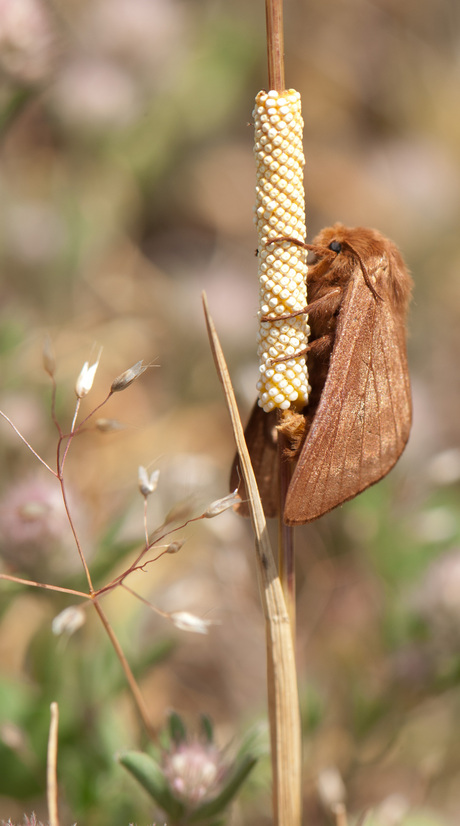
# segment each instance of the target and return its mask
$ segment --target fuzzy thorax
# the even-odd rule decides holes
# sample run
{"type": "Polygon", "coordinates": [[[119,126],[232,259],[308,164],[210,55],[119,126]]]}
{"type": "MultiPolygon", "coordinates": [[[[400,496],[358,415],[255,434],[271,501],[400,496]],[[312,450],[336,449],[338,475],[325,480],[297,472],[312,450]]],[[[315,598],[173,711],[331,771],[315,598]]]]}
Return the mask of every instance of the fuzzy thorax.
{"type": "MultiPolygon", "coordinates": [[[[256,188],[255,218],[258,234],[260,292],[259,317],[283,315],[301,310],[307,305],[305,250],[287,240],[270,243],[273,239],[293,237],[303,242],[305,236],[305,200],[303,182],[304,157],[302,145],[303,123],[299,93],[293,90],[261,92],[257,95],[254,111],[255,130],[256,188]]],[[[282,409],[301,409],[308,401],[309,386],[305,356],[296,355],[306,347],[309,330],[304,314],[289,319],[261,321],[258,336],[258,353],[260,361],[259,403],[267,412],[276,407],[282,409]]]]}

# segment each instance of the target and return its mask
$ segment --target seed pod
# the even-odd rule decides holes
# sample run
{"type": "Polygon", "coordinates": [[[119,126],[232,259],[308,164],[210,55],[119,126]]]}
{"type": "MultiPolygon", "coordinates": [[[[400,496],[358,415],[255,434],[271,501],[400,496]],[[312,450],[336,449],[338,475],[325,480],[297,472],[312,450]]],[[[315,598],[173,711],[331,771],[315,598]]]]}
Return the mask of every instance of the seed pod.
{"type": "MultiPolygon", "coordinates": [[[[299,415],[288,411],[278,426],[274,411],[267,414],[256,404],[246,429],[246,439],[267,517],[277,515],[277,433],[282,430],[289,445],[283,460],[296,464],[285,502],[284,521],[288,526],[310,522],[350,499],[385,476],[394,465],[405,447],[411,426],[411,397],[406,351],[406,318],[412,282],[401,256],[394,244],[375,230],[359,227],[352,230],[338,224],[319,233],[312,245],[303,245],[314,253],[316,260],[308,273],[309,304],[303,310],[309,314],[311,336],[307,357],[312,388],[309,401],[299,415]]],[[[239,483],[236,461],[232,470],[231,490],[239,483]]],[[[238,510],[244,515],[248,506],[241,505],[238,510]]],[[[241,499],[247,495],[240,484],[241,499]]]]}

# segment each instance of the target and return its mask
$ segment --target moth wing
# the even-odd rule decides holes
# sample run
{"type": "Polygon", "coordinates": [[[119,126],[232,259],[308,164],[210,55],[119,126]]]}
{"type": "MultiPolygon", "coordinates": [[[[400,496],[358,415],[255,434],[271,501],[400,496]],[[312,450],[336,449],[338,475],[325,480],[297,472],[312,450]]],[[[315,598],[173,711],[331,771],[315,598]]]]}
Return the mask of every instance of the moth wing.
{"type": "MultiPolygon", "coordinates": [[[[277,466],[277,448],[276,411],[267,413],[256,403],[253,408],[247,425],[245,429],[245,437],[259,490],[266,517],[275,517],[278,513],[277,466]]],[[[238,487],[242,502],[236,509],[241,516],[249,516],[249,510],[247,502],[248,494],[239,467],[238,455],[236,455],[232,467],[230,481],[230,489],[234,490],[238,487]]]]}
{"type": "Polygon", "coordinates": [[[315,417],[300,455],[287,495],[284,518],[287,525],[302,524],[316,519],[359,493],[385,476],[397,461],[408,439],[411,422],[411,398],[407,364],[404,320],[401,313],[393,314],[389,301],[376,299],[369,289],[363,289],[361,271],[349,283],[337,323],[336,336],[327,377],[315,417]]]}

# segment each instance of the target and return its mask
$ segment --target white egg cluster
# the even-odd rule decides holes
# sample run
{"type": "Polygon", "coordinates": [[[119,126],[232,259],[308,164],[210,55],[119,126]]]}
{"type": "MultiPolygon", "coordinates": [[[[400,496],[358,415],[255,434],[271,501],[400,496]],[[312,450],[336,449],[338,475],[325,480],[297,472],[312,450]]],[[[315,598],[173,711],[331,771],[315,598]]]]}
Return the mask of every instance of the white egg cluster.
{"type": "MultiPolygon", "coordinates": [[[[289,241],[280,241],[270,244],[271,239],[292,237],[301,241],[305,240],[305,199],[303,181],[304,158],[302,144],[303,126],[300,95],[293,89],[281,93],[272,91],[257,94],[253,116],[255,124],[256,194],[255,217],[258,234],[258,252],[260,287],[259,319],[266,315],[283,315],[303,309],[307,303],[305,250],[289,241]]],[[[259,322],[258,353],[260,360],[259,403],[267,412],[276,407],[283,409],[301,409],[308,400],[309,386],[305,356],[296,357],[297,353],[306,347],[309,330],[305,315],[300,315],[293,318],[259,322]]]]}

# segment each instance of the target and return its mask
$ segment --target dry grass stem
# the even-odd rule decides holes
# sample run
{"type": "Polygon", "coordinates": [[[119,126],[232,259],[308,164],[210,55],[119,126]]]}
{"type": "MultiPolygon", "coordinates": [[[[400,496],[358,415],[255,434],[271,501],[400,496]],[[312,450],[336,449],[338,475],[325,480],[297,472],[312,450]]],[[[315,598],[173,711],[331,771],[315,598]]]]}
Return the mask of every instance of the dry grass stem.
{"type": "Polygon", "coordinates": [[[52,702],[50,708],[51,716],[48,741],[47,764],[47,797],[49,820],[49,826],[59,826],[58,805],[57,766],[58,736],[59,710],[57,702],[52,702]]]}
{"type": "Polygon", "coordinates": [[[268,59],[268,77],[269,89],[278,91],[282,91],[285,87],[284,66],[284,41],[283,18],[283,0],[266,0],[267,59],[268,59]]]}
{"type": "Polygon", "coordinates": [[[266,632],[268,700],[271,737],[273,780],[274,820],[276,826],[301,826],[301,733],[295,658],[290,624],[283,593],[267,531],[266,522],[246,444],[233,390],[226,363],[214,325],[209,312],[206,298],[203,294],[203,303],[211,346],[218,373],[223,386],[238,450],[241,469],[249,496],[249,508],[254,531],[257,566],[261,598],[264,612],[266,632]]]}

